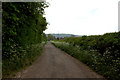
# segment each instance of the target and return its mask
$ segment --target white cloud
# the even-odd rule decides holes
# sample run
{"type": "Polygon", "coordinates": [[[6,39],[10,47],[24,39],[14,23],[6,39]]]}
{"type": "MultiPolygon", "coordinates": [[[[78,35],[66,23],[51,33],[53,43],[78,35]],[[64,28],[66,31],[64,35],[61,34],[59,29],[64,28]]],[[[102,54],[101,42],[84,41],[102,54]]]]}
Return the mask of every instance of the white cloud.
{"type": "Polygon", "coordinates": [[[46,13],[45,17],[46,16],[47,20],[50,24],[49,26],[48,24],[48,29],[44,32],[47,33],[66,33],[82,35],[88,35],[103,34],[109,32],[113,32],[118,31],[118,0],[52,0],[50,1],[49,1],[51,5],[49,8],[45,9],[46,13]]]}
{"type": "Polygon", "coordinates": [[[97,8],[96,8],[92,10],[91,13],[92,15],[96,14],[94,13],[99,9],[97,8]]]}

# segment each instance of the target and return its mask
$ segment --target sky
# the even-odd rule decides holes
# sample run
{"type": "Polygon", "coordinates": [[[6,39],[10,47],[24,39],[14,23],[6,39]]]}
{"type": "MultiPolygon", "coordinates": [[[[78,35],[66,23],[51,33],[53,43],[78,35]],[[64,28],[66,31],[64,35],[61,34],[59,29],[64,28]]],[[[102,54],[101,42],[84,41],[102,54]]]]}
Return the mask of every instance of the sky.
{"type": "Polygon", "coordinates": [[[50,5],[49,7],[45,9],[45,16],[49,25],[47,25],[47,29],[44,31],[46,34],[51,33],[64,33],[68,34],[83,35],[100,35],[106,33],[113,32],[117,32],[118,30],[118,1],[120,1],[120,0],[48,0],[46,1],[50,3],[50,5]]]}

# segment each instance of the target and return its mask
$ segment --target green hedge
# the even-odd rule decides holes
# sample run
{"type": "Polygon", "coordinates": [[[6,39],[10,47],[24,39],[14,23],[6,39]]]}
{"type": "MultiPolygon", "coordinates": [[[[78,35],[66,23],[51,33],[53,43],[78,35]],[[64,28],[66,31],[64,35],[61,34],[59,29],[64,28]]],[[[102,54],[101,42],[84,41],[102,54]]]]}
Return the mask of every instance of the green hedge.
{"type": "Polygon", "coordinates": [[[103,35],[99,35],[89,36],[84,36],[75,38],[74,36],[74,38],[70,37],[71,38],[66,38],[64,41],[68,42],[74,45],[78,45],[85,50],[92,50],[90,49],[96,50],[100,53],[102,54],[100,55],[106,55],[103,53],[108,52],[110,52],[110,56],[112,56],[116,59],[117,58],[119,58],[120,54],[120,32],[117,32],[113,33],[107,33],[103,35]]]}
{"type": "Polygon", "coordinates": [[[13,2],[3,2],[2,5],[3,12],[2,21],[2,37],[3,45],[2,43],[3,53],[3,59],[9,58],[13,54],[15,53],[12,53],[20,50],[20,47],[24,49],[25,48],[27,47],[25,46],[29,46],[33,44],[41,43],[43,39],[44,34],[45,35],[43,32],[46,28],[47,24],[46,19],[47,18],[43,17],[44,12],[44,8],[47,7],[46,3],[44,2],[19,2],[21,3],[13,2]]]}
{"type": "Polygon", "coordinates": [[[120,63],[120,56],[119,58],[120,54],[120,32],[117,32],[113,33],[109,33],[102,35],[86,36],[79,37],[75,37],[65,38],[64,40],[60,40],[62,41],[61,43],[59,39],[59,42],[53,42],[53,44],[57,47],[58,47],[68,53],[72,56],[78,59],[89,66],[90,67],[95,71],[99,73],[100,74],[101,74],[106,78],[108,78],[108,80],[118,80],[120,75],[120,67],[119,69],[120,63]],[[65,43],[66,42],[68,43],[65,43]]]}
{"type": "Polygon", "coordinates": [[[11,75],[12,71],[15,72],[20,69],[25,65],[31,63],[35,56],[36,55],[41,51],[42,47],[37,46],[39,50],[36,53],[37,49],[35,46],[35,50],[32,49],[30,48],[34,48],[33,45],[37,45],[41,43],[42,44],[41,42],[46,41],[46,37],[44,33],[43,32],[46,28],[47,24],[48,24],[45,17],[43,17],[44,13],[44,9],[48,6],[46,2],[3,2],[2,5],[2,51],[3,69],[3,76],[11,75]],[[18,66],[18,67],[16,66],[17,64],[18,66]],[[31,49],[31,50],[27,50],[30,49],[31,49]],[[30,51],[32,50],[32,52],[30,51]]]}
{"type": "Polygon", "coordinates": [[[120,73],[118,72],[120,72],[119,69],[120,63],[119,65],[120,60],[112,60],[112,57],[108,56],[110,55],[104,56],[103,56],[98,52],[95,50],[84,50],[79,46],[75,46],[72,44],[71,44],[64,42],[52,42],[52,44],[53,44],[57,47],[66,52],[70,55],[76,58],[82,62],[86,64],[92,69],[98,73],[102,75],[108,80],[119,80],[120,73]]]}
{"type": "Polygon", "coordinates": [[[2,71],[2,77],[4,78],[13,77],[17,74],[16,73],[24,69],[28,66],[32,64],[33,62],[34,61],[40,56],[43,50],[45,43],[38,43],[40,44],[36,44],[29,47],[25,50],[22,52],[21,53],[21,54],[18,52],[15,54],[9,59],[3,60],[2,63],[3,61],[2,68],[3,66],[2,71]]]}

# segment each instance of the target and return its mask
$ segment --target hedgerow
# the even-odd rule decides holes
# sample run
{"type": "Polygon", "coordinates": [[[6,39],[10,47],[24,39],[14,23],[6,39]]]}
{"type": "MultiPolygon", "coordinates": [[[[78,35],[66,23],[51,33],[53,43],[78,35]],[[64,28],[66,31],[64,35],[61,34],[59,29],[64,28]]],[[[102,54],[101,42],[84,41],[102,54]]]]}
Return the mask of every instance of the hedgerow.
{"type": "Polygon", "coordinates": [[[86,64],[90,67],[95,71],[98,72],[98,73],[103,75],[106,79],[111,80],[118,80],[120,75],[120,67],[119,69],[120,63],[120,56],[119,58],[120,54],[120,32],[117,32],[113,33],[109,33],[102,35],[86,36],[79,37],[75,37],[65,38],[64,40],[60,40],[62,41],[61,43],[59,39],[59,42],[52,42],[55,46],[63,50],[72,56],[76,58],[86,64]]]}
{"type": "MultiPolygon", "coordinates": [[[[28,57],[33,56],[33,54],[32,56],[29,49],[28,51],[28,47],[30,49],[31,46],[34,45],[40,44],[41,42],[46,41],[46,37],[44,33],[42,32],[46,29],[47,23],[46,19],[47,18],[43,17],[44,13],[44,9],[48,6],[46,2],[3,2],[2,5],[2,39],[2,51],[3,69],[3,77],[4,75],[5,77],[7,72],[11,72],[18,69],[17,66],[18,65],[24,66],[22,62],[24,61],[24,58],[27,58],[29,62],[29,60],[28,57]],[[11,67],[9,66],[12,65],[11,67]],[[27,56],[24,56],[25,55],[27,56]]],[[[36,52],[35,54],[37,54],[36,52]]]]}

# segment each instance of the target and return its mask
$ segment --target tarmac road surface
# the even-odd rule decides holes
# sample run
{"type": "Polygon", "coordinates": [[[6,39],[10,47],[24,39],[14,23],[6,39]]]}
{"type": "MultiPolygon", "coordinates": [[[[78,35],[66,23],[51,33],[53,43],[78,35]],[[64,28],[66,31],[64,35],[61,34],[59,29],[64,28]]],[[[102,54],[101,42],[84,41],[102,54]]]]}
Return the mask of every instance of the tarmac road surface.
{"type": "Polygon", "coordinates": [[[84,64],[79,61],[76,59],[72,57],[63,51],[62,51],[59,49],[55,47],[49,42],[45,45],[45,46],[44,50],[41,56],[29,67],[25,70],[21,72],[20,71],[16,77],[19,78],[103,78],[102,76],[97,74],[97,73],[94,72],[84,64]]]}

